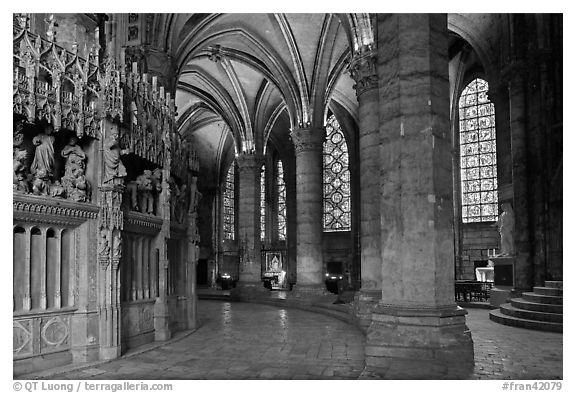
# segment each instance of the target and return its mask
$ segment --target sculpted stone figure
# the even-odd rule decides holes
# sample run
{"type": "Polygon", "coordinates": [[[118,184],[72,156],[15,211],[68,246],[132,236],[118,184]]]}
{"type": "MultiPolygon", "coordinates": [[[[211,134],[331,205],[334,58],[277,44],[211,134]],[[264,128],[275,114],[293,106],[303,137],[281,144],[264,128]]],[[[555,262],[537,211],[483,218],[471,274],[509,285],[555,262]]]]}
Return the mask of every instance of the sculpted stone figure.
{"type": "Polygon", "coordinates": [[[30,190],[28,179],[29,172],[27,166],[26,166],[28,155],[27,151],[19,148],[22,144],[24,140],[23,127],[24,129],[24,121],[19,121],[15,122],[13,132],[13,191],[28,193],[30,190]]]}
{"type": "Polygon", "coordinates": [[[67,166],[69,161],[78,162],[84,162],[86,158],[86,155],[80,146],[78,146],[78,139],[76,136],[72,136],[69,141],[67,145],[63,148],[60,155],[66,159],[66,164],[67,166]]]}
{"type": "Polygon", "coordinates": [[[170,204],[170,216],[171,220],[176,220],[176,213],[175,215],[176,208],[176,202],[179,198],[179,194],[180,190],[175,180],[171,175],[168,181],[169,187],[169,199],[168,197],[170,204]]]}
{"type": "Polygon", "coordinates": [[[20,147],[24,139],[23,129],[24,127],[24,122],[25,121],[22,120],[15,122],[13,132],[13,147],[15,148],[20,147]]]}
{"type": "Polygon", "coordinates": [[[31,165],[30,170],[36,179],[51,179],[53,176],[54,164],[55,160],[54,155],[54,148],[53,146],[55,138],[51,133],[51,129],[49,126],[44,132],[34,137],[32,142],[36,146],[34,158],[31,165]]]}
{"type": "Polygon", "coordinates": [[[100,239],[98,247],[98,252],[99,258],[102,262],[103,261],[107,260],[110,254],[110,244],[108,230],[103,228],[100,231],[100,239]]]}
{"type": "Polygon", "coordinates": [[[175,218],[178,223],[182,223],[184,222],[188,207],[189,192],[186,184],[182,184],[178,192],[178,195],[176,199],[176,205],[175,218]]]}
{"type": "Polygon", "coordinates": [[[50,183],[50,177],[45,169],[41,168],[42,169],[37,169],[35,175],[34,179],[32,183],[32,190],[33,194],[38,195],[48,195],[49,191],[50,183]]]}
{"type": "Polygon", "coordinates": [[[498,219],[496,223],[500,234],[500,256],[507,256],[515,254],[514,233],[515,229],[515,220],[514,213],[510,204],[511,203],[503,203],[501,206],[503,210],[498,219]]]}
{"type": "Polygon", "coordinates": [[[142,174],[137,177],[135,181],[131,182],[128,186],[130,192],[131,204],[131,208],[136,211],[151,214],[155,214],[155,200],[161,188],[161,170],[159,168],[153,171],[149,170],[144,170],[142,174]]]}
{"type": "Polygon", "coordinates": [[[108,185],[116,185],[123,184],[125,178],[127,174],[126,169],[120,159],[121,155],[130,152],[127,150],[121,150],[119,143],[118,135],[117,131],[110,134],[104,141],[104,175],[103,184],[108,185]]]}
{"type": "Polygon", "coordinates": [[[121,235],[119,231],[116,231],[114,235],[113,257],[113,259],[119,260],[121,256],[122,250],[122,239],[121,235]]]}
{"type": "Polygon", "coordinates": [[[13,155],[13,190],[15,191],[27,193],[30,192],[30,189],[28,181],[28,168],[26,167],[26,163],[28,155],[26,150],[15,149],[13,155]]]}
{"type": "Polygon", "coordinates": [[[198,191],[197,182],[197,177],[195,176],[191,178],[190,189],[190,200],[189,209],[188,213],[190,214],[196,212],[200,199],[202,198],[202,194],[198,191]]]}
{"type": "Polygon", "coordinates": [[[49,186],[49,192],[50,196],[60,198],[64,198],[66,193],[65,188],[64,188],[59,180],[56,180],[54,183],[49,186]]]}
{"type": "Polygon", "coordinates": [[[86,156],[81,147],[77,145],[78,138],[72,136],[69,142],[62,150],[61,155],[66,159],[65,168],[65,174],[62,179],[62,183],[66,191],[67,198],[77,202],[86,202],[88,199],[88,183],[85,177],[85,162],[86,156]]]}

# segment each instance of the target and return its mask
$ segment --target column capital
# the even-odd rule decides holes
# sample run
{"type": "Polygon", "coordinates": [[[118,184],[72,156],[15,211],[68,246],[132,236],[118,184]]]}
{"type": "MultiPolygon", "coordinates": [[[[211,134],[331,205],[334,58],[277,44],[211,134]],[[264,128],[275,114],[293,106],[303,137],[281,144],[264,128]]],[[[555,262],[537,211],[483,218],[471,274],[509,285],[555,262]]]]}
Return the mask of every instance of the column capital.
{"type": "Polygon", "coordinates": [[[260,154],[248,153],[243,153],[236,156],[236,161],[238,165],[240,171],[247,170],[260,170],[261,167],[264,161],[264,157],[260,154]]]}
{"type": "Polygon", "coordinates": [[[377,52],[372,46],[366,45],[361,47],[358,51],[356,51],[350,65],[349,72],[356,83],[353,87],[356,91],[358,97],[368,91],[376,89],[378,87],[377,64],[377,52]]]}
{"type": "Polygon", "coordinates": [[[324,127],[311,127],[307,128],[301,128],[295,129],[291,131],[290,136],[295,147],[296,153],[307,151],[322,151],[325,138],[325,132],[324,127]]]}

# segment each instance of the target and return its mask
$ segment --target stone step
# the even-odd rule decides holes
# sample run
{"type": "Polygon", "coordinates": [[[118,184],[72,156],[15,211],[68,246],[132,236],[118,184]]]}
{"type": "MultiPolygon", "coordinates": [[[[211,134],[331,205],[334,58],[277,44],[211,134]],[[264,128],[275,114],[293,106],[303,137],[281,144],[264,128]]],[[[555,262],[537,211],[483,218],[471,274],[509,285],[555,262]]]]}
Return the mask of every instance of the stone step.
{"type": "Polygon", "coordinates": [[[199,300],[222,300],[229,301],[230,299],[230,295],[228,294],[213,294],[209,293],[211,294],[198,294],[197,296],[199,300]]]}
{"type": "Polygon", "coordinates": [[[531,302],[525,299],[519,298],[510,299],[510,303],[515,307],[521,309],[534,311],[563,314],[563,305],[544,304],[544,303],[531,302]]]}
{"type": "Polygon", "coordinates": [[[489,318],[493,321],[502,324],[510,326],[525,328],[529,329],[547,331],[563,333],[563,326],[561,323],[538,321],[529,320],[508,315],[503,314],[500,310],[492,310],[489,314],[489,318]]]}
{"type": "Polygon", "coordinates": [[[563,323],[563,314],[543,312],[528,310],[520,309],[513,306],[509,303],[505,303],[500,306],[500,310],[503,314],[523,319],[538,321],[563,323]]]}
{"type": "Polygon", "coordinates": [[[563,289],[547,287],[533,287],[533,292],[537,294],[551,296],[558,296],[562,297],[563,295],[563,289]]]}
{"type": "Polygon", "coordinates": [[[563,299],[562,297],[554,296],[549,296],[545,295],[537,294],[533,292],[526,292],[522,294],[522,298],[526,299],[527,301],[548,304],[562,305],[563,303],[563,299]]]}
{"type": "Polygon", "coordinates": [[[556,288],[563,289],[563,281],[545,281],[545,286],[551,288],[556,288]]]}

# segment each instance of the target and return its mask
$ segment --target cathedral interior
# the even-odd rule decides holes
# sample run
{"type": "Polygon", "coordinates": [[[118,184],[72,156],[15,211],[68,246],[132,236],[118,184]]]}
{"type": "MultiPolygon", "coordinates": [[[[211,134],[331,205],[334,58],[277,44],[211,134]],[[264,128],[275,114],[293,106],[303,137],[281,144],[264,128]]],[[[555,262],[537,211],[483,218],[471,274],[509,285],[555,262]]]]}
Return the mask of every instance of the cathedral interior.
{"type": "MultiPolygon", "coordinates": [[[[332,358],[340,346],[355,365],[344,378],[439,379],[480,379],[482,329],[503,332],[519,349],[531,341],[556,343],[556,360],[548,374],[507,374],[507,362],[491,377],[526,379],[562,377],[563,215],[563,14],[13,14],[13,372],[16,377],[74,365],[121,361],[132,351],[158,344],[180,353],[174,338],[201,340],[211,322],[235,314],[230,337],[276,348],[283,336],[269,326],[285,326],[293,356],[322,341],[322,329],[333,329],[332,358]],[[270,342],[257,334],[259,328],[277,338],[270,342]]],[[[252,374],[227,374],[241,378],[276,379],[295,375],[267,374],[258,369],[252,374]]],[[[541,369],[550,356],[535,355],[541,369]]],[[[319,377],[336,378],[323,368],[319,377]]]]}

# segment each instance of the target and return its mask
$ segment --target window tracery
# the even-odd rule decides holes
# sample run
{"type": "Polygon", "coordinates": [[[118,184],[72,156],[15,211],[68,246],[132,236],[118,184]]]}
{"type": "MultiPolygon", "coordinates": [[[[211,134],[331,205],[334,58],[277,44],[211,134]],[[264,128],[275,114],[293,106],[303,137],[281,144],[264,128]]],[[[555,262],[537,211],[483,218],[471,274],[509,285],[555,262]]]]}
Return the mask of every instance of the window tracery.
{"type": "Polygon", "coordinates": [[[350,218],[350,182],[349,159],[348,149],[344,135],[339,124],[334,115],[332,115],[327,119],[326,130],[326,140],[324,143],[323,162],[324,204],[323,226],[325,232],[338,231],[346,231],[351,229],[350,218]]]}
{"type": "Polygon", "coordinates": [[[224,194],[223,203],[224,201],[223,221],[224,219],[223,229],[224,239],[234,240],[235,218],[235,183],[234,181],[235,177],[234,164],[232,164],[229,169],[226,177],[224,194]]]}
{"type": "Polygon", "coordinates": [[[494,105],[488,98],[488,84],[484,79],[476,78],[466,86],[460,97],[459,104],[460,156],[462,215],[463,223],[493,221],[497,220],[498,210],[496,144],[494,105]]]}
{"type": "Polygon", "coordinates": [[[266,196],[265,192],[266,190],[265,183],[266,185],[265,169],[265,165],[263,165],[261,169],[260,184],[260,234],[261,240],[265,240],[266,230],[266,196]]]}
{"type": "Polygon", "coordinates": [[[284,174],[282,161],[278,159],[277,164],[277,181],[278,203],[278,240],[286,240],[286,186],[284,180],[284,174]]]}

